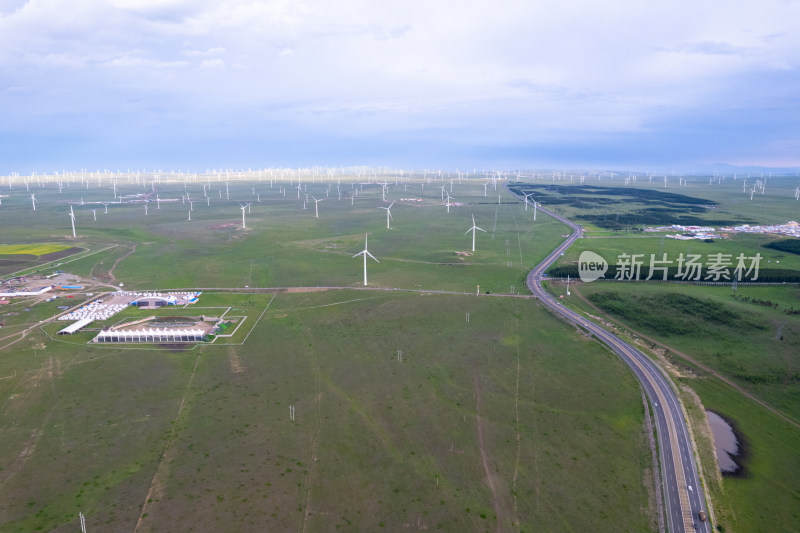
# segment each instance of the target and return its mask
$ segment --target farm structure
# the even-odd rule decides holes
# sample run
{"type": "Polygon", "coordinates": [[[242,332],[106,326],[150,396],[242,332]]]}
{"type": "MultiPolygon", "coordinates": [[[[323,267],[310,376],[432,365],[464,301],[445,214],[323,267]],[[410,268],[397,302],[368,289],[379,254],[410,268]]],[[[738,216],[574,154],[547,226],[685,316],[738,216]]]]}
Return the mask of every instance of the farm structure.
{"type": "Polygon", "coordinates": [[[205,334],[204,330],[198,329],[147,328],[149,329],[131,330],[109,330],[101,331],[92,342],[99,343],[143,343],[166,342],[172,343],[191,342],[198,342],[202,341],[205,334]]]}

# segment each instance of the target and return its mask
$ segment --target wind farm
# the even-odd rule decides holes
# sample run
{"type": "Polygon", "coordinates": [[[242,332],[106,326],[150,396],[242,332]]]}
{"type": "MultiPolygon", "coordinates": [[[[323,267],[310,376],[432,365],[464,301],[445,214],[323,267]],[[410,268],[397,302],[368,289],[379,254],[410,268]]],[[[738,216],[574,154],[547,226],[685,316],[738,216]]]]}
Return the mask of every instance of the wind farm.
{"type": "Polygon", "coordinates": [[[232,0],[228,2],[34,2],[0,1],[0,527],[0,532],[198,532],[233,533],[351,531],[761,533],[796,531],[800,522],[800,116],[799,3],[780,1],[699,6],[695,3],[499,2],[434,3],[232,0]]]}
{"type": "MultiPolygon", "coordinates": [[[[89,530],[107,523],[118,529],[175,529],[235,514],[234,529],[323,529],[334,512],[341,527],[514,528],[591,528],[603,513],[626,530],[658,529],[657,487],[640,390],[632,374],[614,354],[543,308],[525,289],[525,276],[564,240],[566,226],[535,208],[537,204],[581,221],[590,236],[574,243],[578,249],[643,253],[653,242],[667,253],[747,247],[788,270],[800,270],[800,262],[783,251],[761,247],[775,238],[748,234],[717,243],[631,239],[640,233],[603,227],[613,216],[580,204],[581,187],[592,183],[609,206],[615,194],[634,194],[641,203],[680,200],[663,192],[663,182],[623,173],[575,171],[457,171],[374,169],[276,169],[194,172],[99,171],[0,177],[0,224],[6,230],[0,252],[1,277],[18,287],[41,284],[56,270],[84,288],[17,299],[1,308],[0,350],[5,362],[0,388],[7,407],[2,418],[9,444],[0,451],[0,483],[9,495],[4,527],[61,531],[82,512],[89,530]],[[89,302],[123,290],[143,294],[180,290],[203,291],[199,304],[148,310],[132,307],[68,336],[58,336],[57,305],[89,302]],[[230,322],[235,333],[185,343],[97,344],[94,336],[149,317],[198,319],[200,315],[230,322]],[[592,500],[610,476],[628,489],[611,489],[608,499],[592,500]],[[109,405],[88,410],[85,423],[75,416],[81,405],[109,405]],[[118,451],[96,460],[103,445],[118,451]],[[376,203],[387,215],[376,217],[376,203]]],[[[793,213],[797,180],[774,176],[756,202],[769,202],[769,217],[731,177],[708,190],[708,180],[686,175],[685,203],[719,202],[702,216],[720,221],[734,204],[741,222],[776,222],[793,213]]],[[[719,523],[735,523],[726,508],[771,484],[769,474],[752,462],[753,477],[712,496],[719,523]]],[[[597,312],[576,298],[615,283],[588,286],[572,275],[566,295],[557,273],[546,286],[590,320],[597,312]]],[[[699,388],[703,401],[719,402],[718,395],[674,363],[681,385],[699,388]]],[[[701,464],[709,480],[715,467],[709,441],[699,441],[701,464]]],[[[782,461],[790,472],[797,466],[780,448],[762,461],[782,461]]],[[[782,496],[768,491],[776,521],[792,519],[778,510],[782,496]]],[[[736,293],[754,298],[768,289],[741,283],[736,293]]],[[[791,314],[781,332],[790,343],[799,325],[791,314]]],[[[636,215],[637,204],[628,200],[621,214],[636,215]]],[[[738,524],[749,524],[751,514],[738,508],[738,524]]],[[[746,422],[750,414],[724,414],[746,422]]],[[[797,435],[783,427],[787,443],[797,435]]],[[[577,261],[569,250],[561,262],[577,261]]]]}

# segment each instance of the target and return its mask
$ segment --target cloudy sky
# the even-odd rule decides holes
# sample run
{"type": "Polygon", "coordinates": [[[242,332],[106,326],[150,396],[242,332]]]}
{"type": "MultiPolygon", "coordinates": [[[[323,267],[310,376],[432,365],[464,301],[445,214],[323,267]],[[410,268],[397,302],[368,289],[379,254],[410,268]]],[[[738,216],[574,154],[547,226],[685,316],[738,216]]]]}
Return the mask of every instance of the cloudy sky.
{"type": "Polygon", "coordinates": [[[188,169],[367,164],[411,168],[686,168],[710,164],[800,166],[800,2],[795,0],[620,1],[394,0],[225,1],[183,0],[0,0],[0,173],[89,168],[145,168],[188,169]]]}

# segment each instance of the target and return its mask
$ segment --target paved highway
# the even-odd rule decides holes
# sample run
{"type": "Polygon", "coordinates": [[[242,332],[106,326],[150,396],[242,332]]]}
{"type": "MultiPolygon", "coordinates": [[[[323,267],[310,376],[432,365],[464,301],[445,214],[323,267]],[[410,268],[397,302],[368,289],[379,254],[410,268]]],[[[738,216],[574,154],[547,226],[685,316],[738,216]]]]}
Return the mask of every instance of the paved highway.
{"type": "Polygon", "coordinates": [[[627,363],[644,388],[655,413],[668,531],[673,532],[691,532],[698,531],[707,533],[711,531],[709,521],[701,522],[697,514],[702,510],[707,513],[703,492],[694,458],[694,451],[680,403],[668,379],[657,365],[648,357],[613,334],[564,306],[543,289],[541,283],[543,274],[582,233],[582,228],[570,221],[540,206],[540,210],[572,228],[572,234],[545,259],[530,272],[527,278],[528,288],[544,305],[569,322],[576,324],[590,332],[627,363]]]}

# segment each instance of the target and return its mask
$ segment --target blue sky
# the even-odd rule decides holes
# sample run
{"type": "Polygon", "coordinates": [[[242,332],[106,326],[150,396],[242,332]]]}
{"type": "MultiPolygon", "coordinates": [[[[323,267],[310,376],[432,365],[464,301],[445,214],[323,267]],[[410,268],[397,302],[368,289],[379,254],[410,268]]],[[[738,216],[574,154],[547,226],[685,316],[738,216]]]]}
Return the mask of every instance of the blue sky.
{"type": "Polygon", "coordinates": [[[713,164],[800,167],[800,2],[794,0],[673,2],[595,1],[338,1],[68,0],[0,0],[0,173],[89,168],[145,168],[188,169],[367,164],[411,168],[593,168],[684,169],[713,164]]]}

